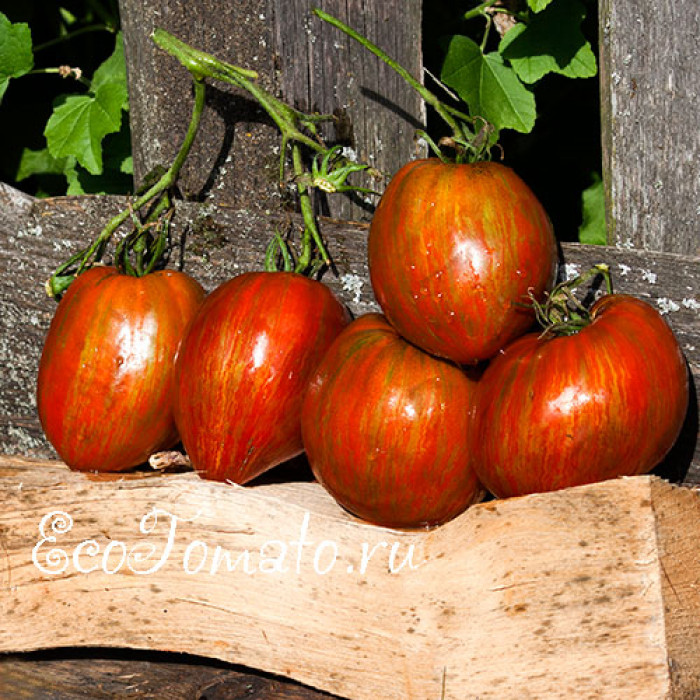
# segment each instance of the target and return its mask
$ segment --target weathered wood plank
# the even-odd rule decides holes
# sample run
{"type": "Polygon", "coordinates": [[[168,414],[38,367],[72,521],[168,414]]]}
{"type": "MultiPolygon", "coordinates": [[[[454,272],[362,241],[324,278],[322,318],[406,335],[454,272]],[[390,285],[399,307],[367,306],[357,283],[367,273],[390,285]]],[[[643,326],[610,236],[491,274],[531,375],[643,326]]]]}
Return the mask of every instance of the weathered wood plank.
{"type": "Polygon", "coordinates": [[[119,697],[161,700],[221,700],[244,697],[248,700],[327,700],[336,697],[287,680],[280,680],[261,673],[247,672],[228,664],[186,655],[128,650],[87,649],[52,650],[28,654],[0,654],[0,687],[4,697],[26,700],[94,700],[119,697]]]}
{"type": "MultiPolygon", "coordinates": [[[[422,75],[421,28],[421,1],[389,0],[379,3],[368,3],[357,0],[276,0],[273,13],[275,53],[279,58],[281,91],[286,100],[307,110],[315,109],[322,113],[342,112],[342,129],[325,129],[325,136],[331,142],[338,140],[355,151],[359,160],[370,164],[389,177],[417,152],[414,136],[416,129],[425,128],[425,106],[420,98],[398,75],[354,41],[311,15],[311,9],[318,7],[334,15],[382,48],[416,77],[422,75]]],[[[376,202],[374,198],[349,196],[344,200],[327,202],[325,213],[346,220],[367,220],[376,202]]],[[[382,191],[386,181],[373,182],[368,180],[366,185],[382,191]]]]}
{"type": "MultiPolygon", "coordinates": [[[[4,241],[0,254],[0,357],[5,369],[0,377],[0,452],[46,457],[55,455],[44,439],[36,416],[34,393],[37,366],[44,335],[56,305],[43,294],[42,285],[55,266],[70,254],[88,243],[107,219],[126,201],[110,197],[87,197],[34,200],[0,184],[0,239],[4,241]]],[[[700,378],[700,259],[662,253],[651,253],[607,247],[595,247],[567,244],[562,248],[562,272],[571,274],[603,261],[611,266],[617,290],[645,298],[663,313],[680,340],[696,383],[700,378]]],[[[208,205],[180,204],[174,223],[176,241],[183,241],[186,269],[209,290],[238,273],[261,268],[265,246],[276,226],[286,223],[277,216],[208,205]]],[[[378,309],[370,286],[366,257],[367,227],[325,219],[321,227],[335,262],[336,274],[327,273],[323,279],[356,315],[378,309]]],[[[700,483],[700,446],[698,442],[697,396],[694,392],[682,440],[661,473],[677,482],[700,483]]],[[[180,254],[176,249],[170,263],[177,265],[180,254]]]]}
{"type": "Polygon", "coordinates": [[[476,505],[451,522],[432,531],[400,532],[362,524],[337,506],[318,484],[272,484],[242,487],[204,481],[193,474],[111,477],[73,473],[61,465],[0,458],[0,529],[4,554],[0,563],[0,650],[12,652],[50,647],[106,645],[139,649],[182,651],[238,663],[282,675],[354,700],[382,698],[500,698],[621,698],[695,697],[700,691],[700,667],[693,645],[700,637],[697,543],[700,494],[645,476],[476,505]],[[159,508],[158,519],[142,519],[159,508]],[[396,546],[393,570],[388,556],[396,546]]]}
{"type": "Polygon", "coordinates": [[[700,73],[697,68],[700,21],[696,0],[661,0],[651,3],[640,3],[627,0],[601,0],[599,4],[601,93],[604,158],[604,175],[607,191],[608,225],[611,243],[622,247],[672,252],[694,256],[700,255],[700,231],[697,193],[700,188],[700,121],[697,105],[700,94],[700,73]]]}
{"type": "MultiPolygon", "coordinates": [[[[315,5],[352,23],[415,74],[421,76],[421,4],[419,0],[390,0],[380,3],[358,3],[351,0],[240,0],[232,4],[206,0],[194,4],[162,0],[120,0],[128,70],[134,163],[137,180],[157,165],[171,162],[187,127],[192,104],[189,76],[176,60],[160,51],[148,37],[154,27],[161,27],[186,42],[225,61],[260,72],[260,84],[289,103],[306,111],[344,114],[337,128],[330,125],[322,130],[329,143],[339,142],[354,148],[360,158],[390,175],[415,153],[414,132],[425,120],[423,102],[405,82],[364,49],[310,14],[315,5]]],[[[278,182],[280,137],[268,117],[243,93],[218,82],[208,90],[209,97],[197,141],[179,180],[180,187],[187,196],[240,208],[280,211],[283,204],[278,182]]],[[[365,220],[374,205],[357,196],[338,195],[318,203],[328,215],[349,220],[365,220]]],[[[383,189],[380,181],[366,184],[383,189]]]]}

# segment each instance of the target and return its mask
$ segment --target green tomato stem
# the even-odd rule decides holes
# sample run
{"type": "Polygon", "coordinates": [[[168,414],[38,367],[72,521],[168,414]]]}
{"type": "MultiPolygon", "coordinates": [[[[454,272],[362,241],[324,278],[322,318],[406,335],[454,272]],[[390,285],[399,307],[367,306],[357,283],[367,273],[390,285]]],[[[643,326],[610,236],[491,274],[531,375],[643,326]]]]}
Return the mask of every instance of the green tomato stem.
{"type": "Polygon", "coordinates": [[[171,165],[156,183],[143,194],[133,202],[131,206],[121,211],[109,221],[92,244],[59,267],[46,284],[47,293],[52,297],[56,297],[63,293],[77,276],[93,263],[93,259],[99,261],[106,245],[112,237],[117,228],[129,218],[133,211],[137,211],[173,186],[188,155],[197,134],[205,101],[205,84],[200,80],[194,79],[194,106],[187,132],[180,148],[171,165]],[[70,266],[80,261],[76,272],[68,275],[63,274],[70,266]]]}
{"type": "Polygon", "coordinates": [[[156,29],[152,35],[152,39],[158,46],[178,59],[193,75],[200,78],[208,77],[232,84],[249,93],[260,105],[275,123],[280,131],[284,143],[294,141],[303,144],[317,153],[325,153],[327,147],[302,132],[296,125],[301,124],[315,131],[315,123],[332,119],[332,115],[307,115],[290,107],[273,96],[253,81],[258,77],[256,73],[224,62],[210,55],[193,48],[161,29],[156,29]]]}
{"type": "Polygon", "coordinates": [[[295,272],[303,272],[310,266],[312,249],[311,243],[312,239],[324,264],[330,264],[330,259],[317,228],[309,190],[301,177],[305,171],[303,163],[301,149],[298,143],[293,143],[292,148],[292,158],[294,171],[297,178],[297,185],[302,216],[304,223],[304,231],[302,236],[301,251],[297,261],[295,272]]]}
{"type": "Polygon", "coordinates": [[[591,323],[592,319],[589,309],[574,295],[574,290],[600,276],[604,278],[607,294],[613,294],[611,274],[608,266],[604,264],[598,264],[571,280],[566,280],[556,285],[547,296],[543,304],[532,297],[532,302],[537,320],[543,329],[542,336],[553,337],[564,335],[573,335],[591,323]]]}
{"type": "Polygon", "coordinates": [[[462,19],[466,21],[483,15],[486,10],[495,5],[498,0],[486,0],[471,10],[464,13],[462,19]]]}

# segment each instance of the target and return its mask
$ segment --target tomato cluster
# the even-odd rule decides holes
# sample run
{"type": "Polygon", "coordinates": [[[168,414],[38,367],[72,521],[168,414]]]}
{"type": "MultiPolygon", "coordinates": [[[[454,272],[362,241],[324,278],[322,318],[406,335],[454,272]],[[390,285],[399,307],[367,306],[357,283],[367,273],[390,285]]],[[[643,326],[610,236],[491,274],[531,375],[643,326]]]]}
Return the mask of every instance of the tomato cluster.
{"type": "Polygon", "coordinates": [[[371,284],[382,311],[353,319],[325,284],[291,272],[247,272],[225,283],[206,297],[198,284],[182,273],[161,272],[134,279],[102,266],[83,272],[61,301],[48,334],[39,370],[38,409],[46,434],[65,463],[76,469],[124,470],[181,440],[196,471],[205,478],[242,484],[305,450],[314,476],[346,510],[369,522],[392,527],[417,527],[445,523],[490,491],[497,496],[520,495],[649,471],[663,458],[678,436],[688,406],[688,373],[679,345],[662,317],[649,304],[628,296],[608,294],[598,300],[576,332],[534,332],[535,313],[550,296],[557,270],[557,246],[549,219],[533,193],[510,168],[491,162],[455,165],[428,158],[406,164],[388,185],[371,223],[368,249],[371,284]]]}

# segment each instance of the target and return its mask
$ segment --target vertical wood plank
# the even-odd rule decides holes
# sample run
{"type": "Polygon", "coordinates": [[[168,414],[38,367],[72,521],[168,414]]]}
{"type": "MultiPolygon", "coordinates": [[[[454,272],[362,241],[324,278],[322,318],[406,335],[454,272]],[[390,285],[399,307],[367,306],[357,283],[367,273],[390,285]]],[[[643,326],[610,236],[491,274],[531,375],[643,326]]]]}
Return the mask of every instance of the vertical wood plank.
{"type": "MultiPolygon", "coordinates": [[[[353,149],[360,161],[369,163],[386,175],[383,181],[365,183],[376,189],[383,189],[388,178],[406,161],[416,156],[415,131],[425,126],[425,109],[421,99],[396,73],[352,39],[310,14],[317,6],[340,19],[376,44],[418,78],[422,75],[421,26],[421,2],[417,0],[386,0],[380,3],[361,0],[270,0],[274,8],[275,52],[279,59],[282,94],[287,101],[305,110],[343,114],[339,127],[326,126],[322,133],[329,143],[338,142],[353,149]]],[[[366,220],[377,201],[354,195],[330,198],[324,213],[347,220],[366,220]]]]}
{"type": "MultiPolygon", "coordinates": [[[[224,4],[209,0],[186,4],[175,0],[120,0],[129,82],[135,174],[138,179],[159,164],[169,164],[183,137],[190,117],[192,98],[187,71],[153,45],[148,35],[160,26],[190,44],[228,62],[259,71],[261,85],[297,107],[327,113],[342,112],[351,129],[328,127],[323,132],[329,143],[339,142],[353,147],[360,158],[390,175],[415,152],[414,131],[424,123],[424,105],[411,88],[367,51],[310,13],[316,5],[356,27],[417,75],[421,76],[421,0],[389,0],[380,4],[361,0],[241,0],[224,4]]],[[[185,196],[227,206],[263,211],[284,208],[278,183],[279,139],[277,130],[263,112],[244,95],[223,84],[211,86],[200,132],[179,182],[185,196]]],[[[347,220],[368,218],[374,202],[338,194],[318,204],[320,213],[347,220]]],[[[382,181],[369,183],[381,191],[382,181]]]]}
{"type": "Polygon", "coordinates": [[[700,207],[698,196],[700,189],[700,73],[698,69],[700,25],[697,0],[661,0],[651,3],[641,3],[630,0],[600,0],[600,34],[602,121],[609,242],[622,247],[671,252],[695,256],[700,255],[700,207]]]}
{"type": "MultiPolygon", "coordinates": [[[[239,0],[223,3],[212,0],[200,0],[195,3],[176,0],[119,0],[124,39],[128,77],[135,177],[137,181],[158,165],[168,166],[180,146],[189,122],[193,101],[190,75],[178,62],[155,46],[149,36],[156,27],[162,28],[195,47],[236,65],[259,72],[261,86],[276,91],[266,0],[239,0]]],[[[199,133],[178,181],[181,192],[187,198],[260,211],[279,207],[278,160],[272,151],[277,142],[276,130],[255,103],[225,83],[210,84],[199,133]]]]}

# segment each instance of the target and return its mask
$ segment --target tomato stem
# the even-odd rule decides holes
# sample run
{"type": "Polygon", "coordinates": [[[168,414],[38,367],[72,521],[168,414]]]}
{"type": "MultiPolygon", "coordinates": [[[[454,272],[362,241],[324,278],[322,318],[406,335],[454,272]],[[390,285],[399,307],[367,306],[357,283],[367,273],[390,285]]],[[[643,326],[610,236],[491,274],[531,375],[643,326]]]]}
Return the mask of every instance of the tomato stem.
{"type": "Polygon", "coordinates": [[[542,336],[550,336],[573,335],[592,322],[592,318],[589,310],[576,296],[573,291],[600,276],[604,278],[607,295],[613,293],[611,274],[608,266],[604,264],[598,264],[571,280],[566,280],[556,285],[546,297],[545,302],[541,303],[531,295],[531,300],[537,320],[543,329],[542,336]]]}
{"type": "MultiPolygon", "coordinates": [[[[287,146],[291,146],[292,166],[299,196],[299,204],[304,224],[300,251],[294,270],[298,272],[305,272],[318,266],[313,259],[313,244],[321,265],[330,265],[330,258],[320,237],[311,199],[311,189],[317,188],[329,193],[352,191],[367,192],[371,190],[346,184],[349,174],[361,171],[373,172],[369,165],[353,163],[340,153],[339,147],[328,148],[318,134],[317,124],[335,120],[335,116],[327,114],[308,114],[293,108],[272,95],[255,82],[257,74],[227,63],[193,48],[161,29],[156,29],[151,37],[157,45],[178,59],[194,76],[205,77],[229,83],[249,93],[273,120],[281,134],[280,165],[280,182],[284,183],[287,146]],[[302,145],[321,158],[324,164],[323,177],[309,177],[302,156],[302,145]]],[[[273,263],[269,255],[266,259],[266,266],[273,263]]]]}
{"type": "MultiPolygon", "coordinates": [[[[108,244],[116,230],[130,217],[134,217],[135,231],[143,230],[134,214],[157,197],[167,192],[175,183],[179,173],[190,151],[198,130],[205,101],[205,84],[200,80],[194,80],[194,106],[187,132],[179,150],[170,166],[154,185],[127,207],[112,218],[102,230],[93,243],[70,258],[57,269],[46,284],[47,295],[55,298],[65,292],[75,278],[94,263],[100,261],[108,244]],[[77,269],[71,270],[77,262],[77,269]]],[[[136,254],[140,261],[135,269],[127,263],[128,251],[122,250],[121,261],[130,274],[139,275],[139,266],[143,269],[144,260],[142,247],[144,239],[138,235],[131,240],[136,246],[136,254]]],[[[169,198],[163,196],[146,222],[146,227],[170,207],[169,198]]],[[[165,246],[161,241],[152,252],[156,253],[146,264],[146,269],[152,270],[164,252],[165,246]]]]}

